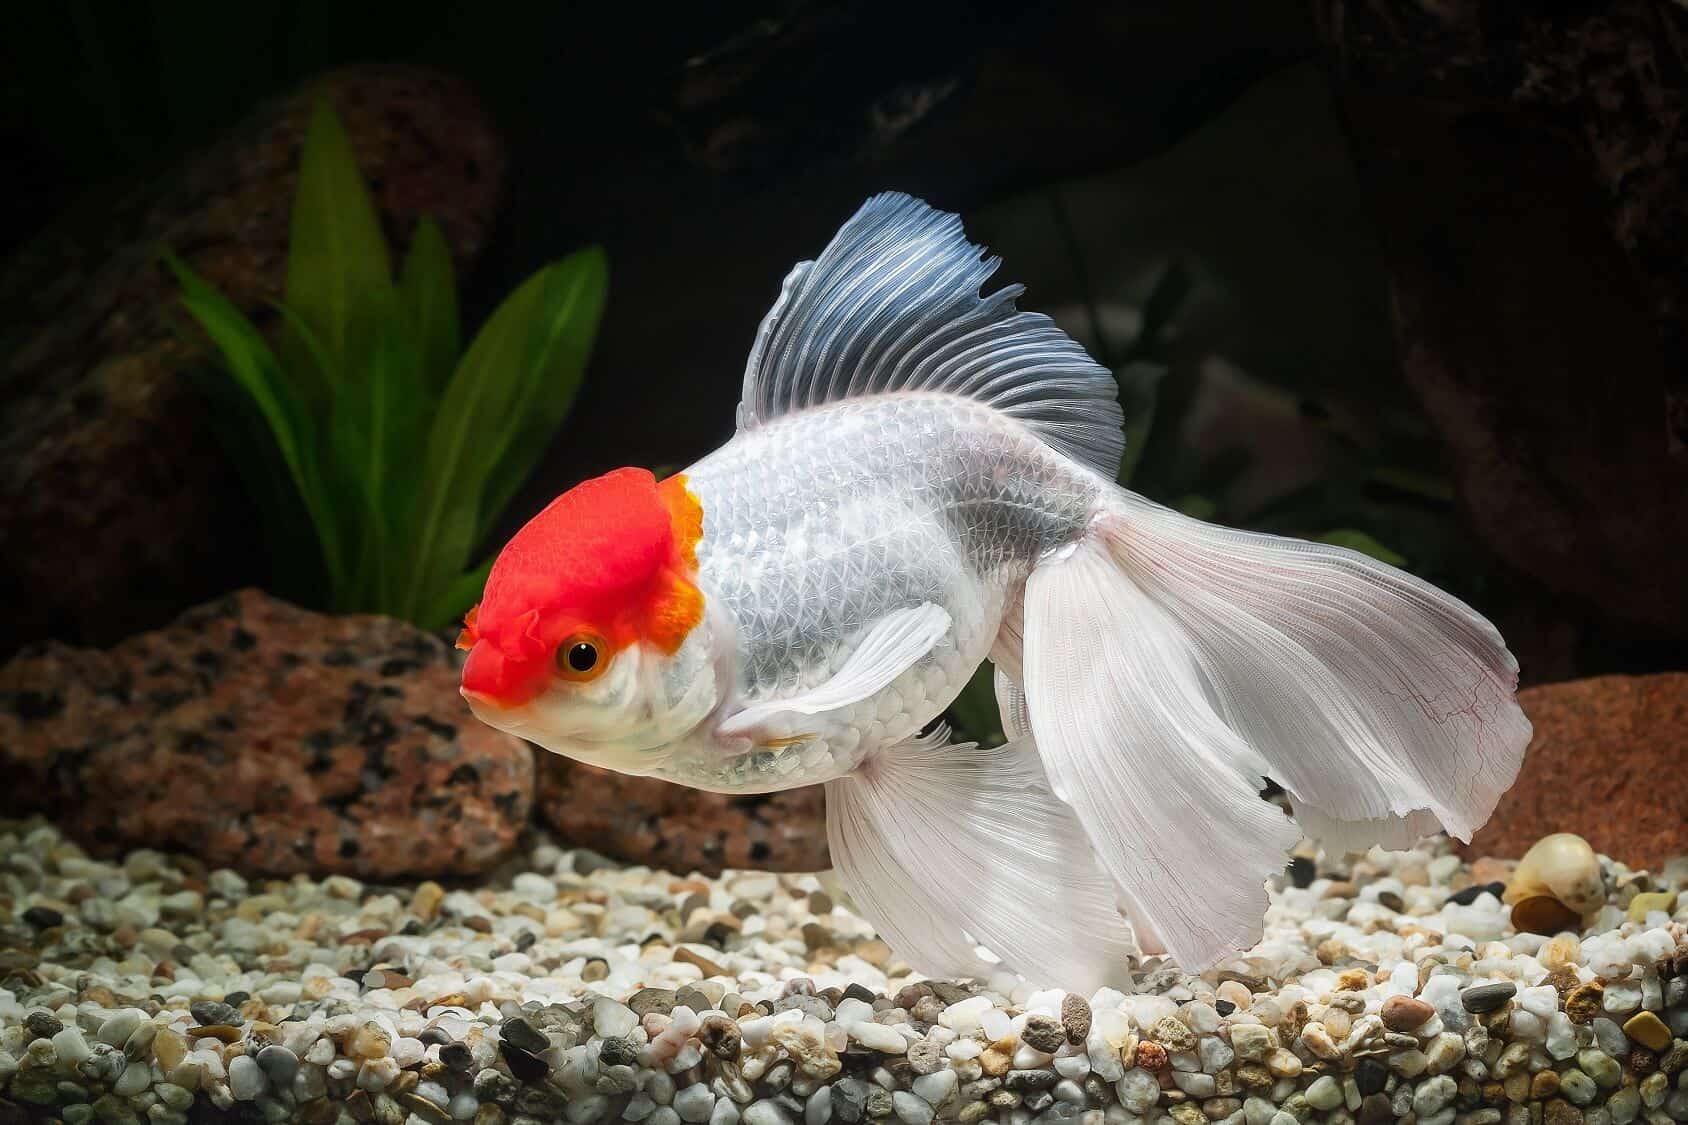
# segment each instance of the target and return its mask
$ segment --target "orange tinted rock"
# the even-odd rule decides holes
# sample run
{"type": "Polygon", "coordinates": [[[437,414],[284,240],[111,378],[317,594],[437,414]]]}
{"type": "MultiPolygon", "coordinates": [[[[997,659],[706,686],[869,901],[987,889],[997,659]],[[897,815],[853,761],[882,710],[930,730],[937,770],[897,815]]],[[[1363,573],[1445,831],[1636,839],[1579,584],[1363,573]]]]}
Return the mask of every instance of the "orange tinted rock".
{"type": "Polygon", "coordinates": [[[24,651],[0,671],[0,816],[43,812],[70,836],[103,853],[142,846],[190,853],[206,864],[269,874],[342,873],[373,879],[484,872],[512,849],[528,818],[533,788],[532,752],[525,744],[475,721],[457,692],[456,661],[443,639],[388,617],[316,615],[249,589],[197,607],[166,627],[101,651],[52,643],[24,651]]]}
{"type": "Polygon", "coordinates": [[[1499,804],[1491,820],[1463,850],[1469,856],[1520,856],[1539,839],[1554,832],[1573,832],[1586,838],[1595,850],[1635,867],[1659,868],[1669,857],[1688,853],[1688,785],[1661,784],[1662,778],[1680,777],[1688,756],[1688,672],[1643,676],[1607,676],[1525,689],[1518,697],[1536,729],[1518,780],[1499,804]]]}

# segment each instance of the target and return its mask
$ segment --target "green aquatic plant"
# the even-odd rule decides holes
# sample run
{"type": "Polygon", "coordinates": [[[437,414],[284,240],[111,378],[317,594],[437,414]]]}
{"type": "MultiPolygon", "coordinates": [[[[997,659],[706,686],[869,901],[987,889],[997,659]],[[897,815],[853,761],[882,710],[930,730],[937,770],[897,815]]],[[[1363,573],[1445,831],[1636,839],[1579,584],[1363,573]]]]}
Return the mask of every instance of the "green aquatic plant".
{"type": "Polygon", "coordinates": [[[435,629],[458,617],[480,593],[491,559],[474,564],[474,554],[565,418],[580,383],[605,300],[608,267],[602,250],[591,247],[545,267],[524,282],[495,310],[463,351],[453,269],[446,242],[434,221],[422,220],[396,278],[373,202],[337,115],[319,102],[306,133],[294,206],[278,349],[229,299],[172,255],[165,257],[181,284],[184,306],[214,343],[221,369],[201,376],[224,440],[261,510],[287,593],[336,612],[380,612],[435,629]]]}

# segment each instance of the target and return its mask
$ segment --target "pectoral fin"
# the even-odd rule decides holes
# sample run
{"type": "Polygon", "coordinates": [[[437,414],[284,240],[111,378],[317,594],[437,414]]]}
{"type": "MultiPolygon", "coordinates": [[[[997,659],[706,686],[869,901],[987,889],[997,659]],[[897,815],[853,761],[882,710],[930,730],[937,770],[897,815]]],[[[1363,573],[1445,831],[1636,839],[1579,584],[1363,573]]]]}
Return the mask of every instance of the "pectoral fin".
{"type": "Polygon", "coordinates": [[[807,725],[802,719],[838,710],[877,694],[924,656],[946,635],[952,622],[949,613],[934,603],[923,603],[918,606],[892,612],[871,625],[835,675],[810,690],[796,696],[754,702],[726,718],[718,730],[728,737],[746,737],[765,744],[777,744],[807,725]]]}

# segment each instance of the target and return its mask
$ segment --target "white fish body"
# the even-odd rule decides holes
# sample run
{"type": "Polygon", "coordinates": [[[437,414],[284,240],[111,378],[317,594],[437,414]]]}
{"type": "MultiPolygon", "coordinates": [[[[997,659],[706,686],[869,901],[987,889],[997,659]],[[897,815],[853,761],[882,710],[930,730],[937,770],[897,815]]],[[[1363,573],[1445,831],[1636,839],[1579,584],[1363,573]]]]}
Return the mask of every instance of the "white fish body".
{"type": "Polygon", "coordinates": [[[725,791],[763,791],[831,780],[852,770],[877,750],[905,742],[941,714],[992,650],[1004,619],[1037,559],[1078,539],[1106,485],[1093,473],[1056,453],[1021,424],[970,401],[943,395],[904,393],[842,402],[791,416],[740,436],[684,473],[705,514],[698,575],[707,603],[730,615],[737,638],[736,696],[724,730],[756,730],[752,749],[736,753],[717,727],[671,749],[651,772],[676,782],[725,791]],[[928,649],[869,695],[827,711],[799,713],[780,708],[834,680],[872,626],[896,614],[927,619],[936,636],[928,649]],[[766,749],[760,743],[801,737],[789,745],[766,749]]]}
{"type": "Polygon", "coordinates": [[[1163,949],[1196,970],[1258,941],[1269,880],[1304,830],[1334,846],[1399,845],[1440,828],[1469,839],[1513,780],[1530,730],[1514,698],[1516,667],[1494,628],[1461,602],[1389,566],[1342,548],[1220,529],[1164,509],[1113,484],[1124,441],[1112,377],[1044,317],[1014,310],[1015,286],[980,299],[979,287],[997,265],[964,239],[958,221],[904,195],[871,199],[815,261],[797,266],[762,326],[748,364],[737,437],[683,474],[703,518],[694,578],[705,615],[671,655],[633,646],[615,659],[600,688],[557,687],[525,710],[497,708],[468,690],[479,715],[564,753],[706,789],[751,793],[826,782],[831,853],[856,903],[910,962],[930,973],[987,974],[995,962],[1080,990],[1119,978],[1133,949],[1163,949]],[[951,745],[942,729],[921,737],[987,657],[994,662],[1007,746],[951,745]],[[1289,791],[1300,827],[1257,795],[1267,775],[1289,791]]]}

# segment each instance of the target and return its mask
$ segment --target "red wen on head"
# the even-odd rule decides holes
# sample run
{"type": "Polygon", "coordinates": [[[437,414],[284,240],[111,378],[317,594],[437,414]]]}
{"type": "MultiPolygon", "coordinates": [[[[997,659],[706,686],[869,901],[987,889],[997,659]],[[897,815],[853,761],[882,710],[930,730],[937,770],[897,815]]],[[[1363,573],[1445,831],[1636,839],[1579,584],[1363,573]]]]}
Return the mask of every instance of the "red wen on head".
{"type": "Polygon", "coordinates": [[[500,553],[490,573],[482,601],[469,614],[457,644],[470,652],[462,677],[463,690],[477,700],[506,707],[519,706],[543,692],[554,676],[577,681],[594,679],[620,650],[639,642],[671,654],[702,617],[702,598],[692,580],[703,514],[679,475],[658,483],[649,471],[626,467],[584,482],[558,497],[527,524],[500,553]]]}

